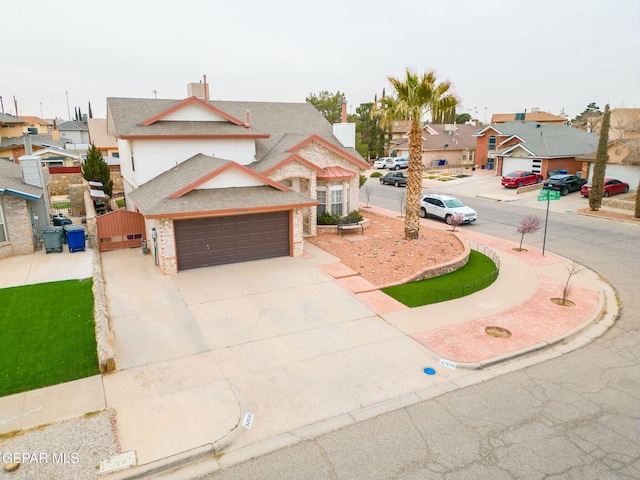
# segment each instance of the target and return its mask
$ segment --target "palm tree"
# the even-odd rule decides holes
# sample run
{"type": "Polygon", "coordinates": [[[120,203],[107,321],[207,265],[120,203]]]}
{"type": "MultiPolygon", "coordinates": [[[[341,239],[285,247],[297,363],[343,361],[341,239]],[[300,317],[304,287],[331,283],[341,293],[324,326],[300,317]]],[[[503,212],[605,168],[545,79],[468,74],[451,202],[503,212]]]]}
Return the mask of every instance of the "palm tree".
{"type": "Polygon", "coordinates": [[[410,69],[406,69],[406,78],[387,77],[389,81],[395,90],[396,96],[383,96],[378,102],[372,114],[379,115],[382,125],[391,125],[396,121],[409,121],[411,125],[409,136],[409,160],[405,216],[405,240],[419,238],[420,198],[422,190],[422,120],[426,114],[430,112],[440,118],[444,118],[448,112],[454,111],[458,101],[454,94],[449,92],[452,87],[451,81],[437,82],[436,73],[432,70],[420,75],[413,73],[410,69]]]}

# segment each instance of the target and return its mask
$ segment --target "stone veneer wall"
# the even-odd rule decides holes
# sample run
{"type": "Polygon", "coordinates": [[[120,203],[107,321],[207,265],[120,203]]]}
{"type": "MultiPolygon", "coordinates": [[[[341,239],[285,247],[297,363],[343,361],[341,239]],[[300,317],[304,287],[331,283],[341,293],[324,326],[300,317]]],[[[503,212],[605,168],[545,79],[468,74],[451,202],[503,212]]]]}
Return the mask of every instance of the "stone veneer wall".
{"type": "MultiPolygon", "coordinates": [[[[66,195],[70,193],[71,186],[76,185],[80,185],[84,183],[84,180],[81,173],[76,173],[72,174],[56,174],[50,175],[49,185],[49,195],[66,195]]],[[[123,191],[123,179],[120,170],[111,170],[110,177],[114,181],[113,191],[123,191]]]]}
{"type": "Polygon", "coordinates": [[[34,252],[34,241],[30,215],[27,200],[9,195],[1,195],[0,200],[4,214],[4,220],[8,238],[6,242],[0,243],[0,258],[6,258],[11,256],[27,254],[34,252]]]}
{"type": "Polygon", "coordinates": [[[625,198],[615,198],[610,197],[602,199],[602,205],[608,206],[610,207],[623,209],[633,211],[635,210],[635,202],[628,200],[623,199],[625,198]]]}

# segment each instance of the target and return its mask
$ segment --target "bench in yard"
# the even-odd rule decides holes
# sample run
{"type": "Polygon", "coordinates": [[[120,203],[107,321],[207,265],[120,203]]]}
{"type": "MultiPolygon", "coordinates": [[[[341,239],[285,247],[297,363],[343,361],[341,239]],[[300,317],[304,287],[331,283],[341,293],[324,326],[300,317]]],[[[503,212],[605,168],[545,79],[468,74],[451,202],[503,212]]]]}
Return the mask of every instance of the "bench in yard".
{"type": "Polygon", "coordinates": [[[364,226],[359,223],[359,218],[355,216],[346,216],[338,219],[337,224],[337,233],[341,233],[343,237],[345,231],[360,230],[363,236],[364,234],[364,226]]]}

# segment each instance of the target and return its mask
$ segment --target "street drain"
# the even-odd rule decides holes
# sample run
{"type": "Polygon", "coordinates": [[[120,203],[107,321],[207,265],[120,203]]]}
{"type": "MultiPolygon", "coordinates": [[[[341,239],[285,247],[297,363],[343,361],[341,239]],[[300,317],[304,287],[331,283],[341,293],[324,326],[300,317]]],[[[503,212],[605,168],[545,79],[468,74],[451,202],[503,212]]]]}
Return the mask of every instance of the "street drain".
{"type": "Polygon", "coordinates": [[[504,328],[495,326],[489,326],[485,328],[485,332],[489,335],[499,338],[507,338],[511,336],[512,335],[510,331],[504,328]]]}

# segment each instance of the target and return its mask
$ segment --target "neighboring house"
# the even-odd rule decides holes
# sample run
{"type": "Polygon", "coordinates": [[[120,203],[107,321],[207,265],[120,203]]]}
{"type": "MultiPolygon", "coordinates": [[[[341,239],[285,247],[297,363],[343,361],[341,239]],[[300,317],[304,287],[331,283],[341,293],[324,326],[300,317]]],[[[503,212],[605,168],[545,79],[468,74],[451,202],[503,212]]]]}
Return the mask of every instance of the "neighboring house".
{"type": "Polygon", "coordinates": [[[46,180],[37,157],[27,155],[20,158],[21,165],[0,158],[0,258],[31,253],[35,250],[36,237],[48,224],[49,211],[45,189],[41,186],[46,184],[46,180]]]}
{"type": "Polygon", "coordinates": [[[565,170],[572,174],[582,171],[583,163],[575,158],[597,150],[599,136],[564,125],[517,121],[487,126],[476,133],[477,140],[476,151],[476,163],[487,169],[494,169],[498,176],[517,170],[529,170],[547,177],[550,171],[565,170]]]}
{"type": "MultiPolygon", "coordinates": [[[[610,141],[626,139],[640,138],[640,109],[626,108],[617,108],[610,111],[610,127],[608,137],[610,141]]],[[[591,122],[588,126],[591,132],[598,134],[600,133],[601,126],[603,115],[591,122]]]]}
{"type": "Polygon", "coordinates": [[[23,133],[23,125],[27,124],[22,120],[18,118],[8,114],[0,113],[0,139],[8,138],[13,137],[21,137],[23,133]]]}
{"type": "MultiPolygon", "coordinates": [[[[423,141],[422,154],[422,162],[425,168],[447,165],[452,166],[473,166],[475,159],[476,139],[474,135],[478,129],[473,125],[467,124],[427,124],[423,129],[422,137],[423,141]]],[[[401,157],[409,157],[408,133],[401,138],[392,139],[392,149],[401,157]]]]}
{"type": "Polygon", "coordinates": [[[108,133],[117,139],[128,209],[144,215],[148,239],[153,239],[158,265],[163,273],[173,273],[184,269],[281,256],[300,256],[303,252],[303,236],[316,234],[317,215],[327,212],[343,215],[358,208],[360,172],[370,167],[355,150],[355,135],[343,112],[343,123],[331,126],[310,103],[286,103],[209,101],[193,96],[182,100],[107,98],[108,133]]]}
{"type": "MultiPolygon", "coordinates": [[[[608,158],[605,176],[608,178],[615,178],[629,184],[631,189],[636,189],[640,181],[640,138],[628,138],[626,139],[610,141],[608,145],[608,158]]],[[[584,178],[592,179],[593,173],[593,165],[595,161],[597,152],[593,151],[586,155],[578,157],[577,159],[584,162],[583,165],[584,178]]]]}
{"type": "Polygon", "coordinates": [[[39,157],[43,166],[50,167],[77,166],[81,165],[83,156],[58,147],[46,147],[44,148],[34,149],[33,155],[39,157]]]}
{"type": "Polygon", "coordinates": [[[60,134],[60,137],[64,142],[72,144],[89,144],[89,133],[86,119],[82,121],[70,121],[59,123],[57,127],[60,134]]]}
{"type": "MultiPolygon", "coordinates": [[[[628,183],[632,189],[636,188],[640,179],[640,109],[634,108],[617,108],[610,111],[610,126],[608,138],[608,159],[605,176],[618,179],[628,183]]],[[[597,148],[578,158],[584,162],[585,178],[592,179],[593,169],[597,148]]],[[[590,131],[596,134],[600,133],[603,115],[591,121],[586,127],[590,131]]]]}
{"type": "Polygon", "coordinates": [[[52,140],[51,136],[43,135],[30,135],[26,134],[18,137],[9,137],[0,139],[0,159],[7,159],[12,161],[15,163],[19,163],[19,158],[26,153],[27,149],[25,145],[25,136],[28,135],[30,143],[34,152],[44,149],[53,148],[60,150],[64,149],[64,142],[52,140]]]}
{"type": "Polygon", "coordinates": [[[104,160],[110,165],[119,165],[119,154],[117,141],[115,137],[107,132],[107,119],[93,118],[89,118],[87,121],[89,136],[89,143],[94,145],[102,154],[104,160]]]}
{"type": "Polygon", "coordinates": [[[32,116],[20,116],[19,119],[25,122],[23,126],[22,133],[28,133],[32,135],[50,135],[53,130],[53,124],[50,123],[38,117],[32,116]]]}
{"type": "Polygon", "coordinates": [[[561,125],[566,124],[567,120],[566,115],[557,116],[547,112],[544,112],[534,108],[531,112],[498,114],[493,114],[491,120],[491,124],[499,124],[517,121],[524,122],[533,122],[547,124],[556,124],[561,125]]]}

